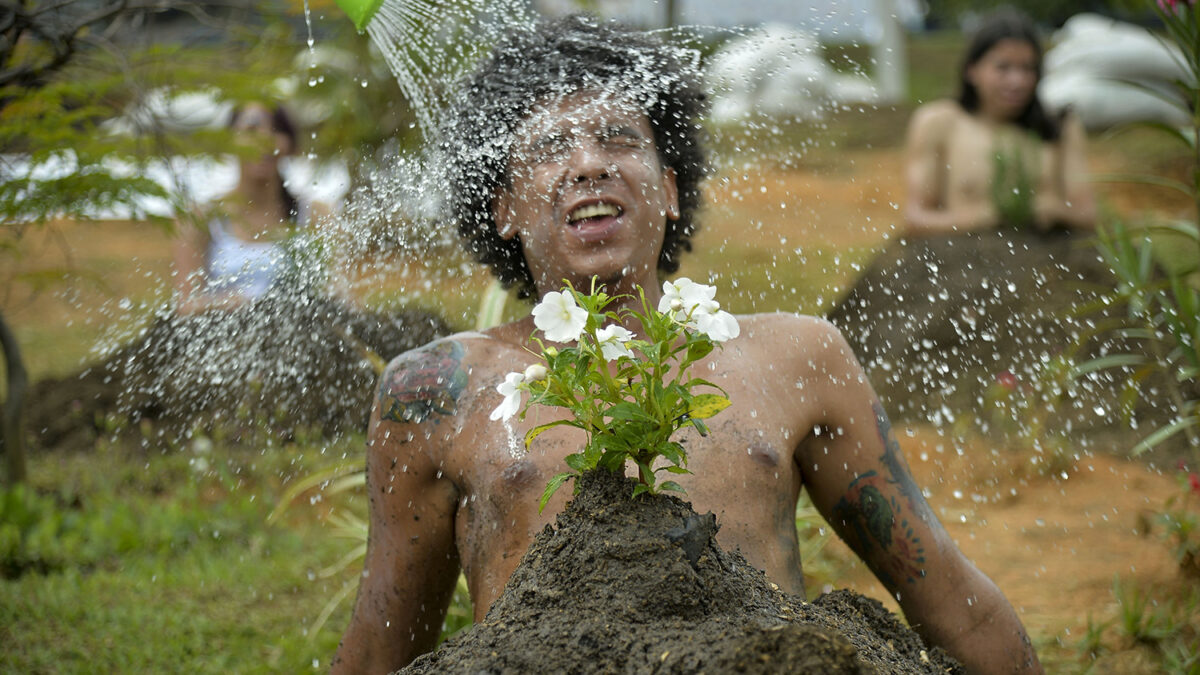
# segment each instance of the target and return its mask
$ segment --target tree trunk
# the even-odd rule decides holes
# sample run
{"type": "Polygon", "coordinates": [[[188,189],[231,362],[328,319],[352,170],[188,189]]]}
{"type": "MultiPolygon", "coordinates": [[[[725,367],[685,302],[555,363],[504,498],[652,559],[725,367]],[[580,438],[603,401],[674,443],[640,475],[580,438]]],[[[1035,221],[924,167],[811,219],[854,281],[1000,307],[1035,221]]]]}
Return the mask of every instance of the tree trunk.
{"type": "Polygon", "coordinates": [[[0,348],[3,352],[7,376],[7,393],[0,415],[0,452],[5,456],[7,467],[7,481],[10,486],[24,481],[26,476],[25,459],[23,414],[27,384],[27,375],[17,341],[0,312],[0,348]]]}

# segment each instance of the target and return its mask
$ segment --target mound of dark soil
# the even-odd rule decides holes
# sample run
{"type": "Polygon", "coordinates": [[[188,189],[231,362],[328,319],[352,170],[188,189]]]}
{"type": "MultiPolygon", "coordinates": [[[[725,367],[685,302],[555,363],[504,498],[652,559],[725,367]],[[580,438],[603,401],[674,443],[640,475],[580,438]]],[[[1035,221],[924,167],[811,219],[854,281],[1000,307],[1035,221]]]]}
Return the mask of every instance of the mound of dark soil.
{"type": "Polygon", "coordinates": [[[555,524],[538,535],[500,597],[482,621],[400,672],[409,673],[456,673],[603,672],[656,673],[737,672],[760,673],[960,673],[962,669],[939,649],[926,650],[918,637],[874,601],[842,590],[810,603],[782,592],[737,553],[725,553],[713,539],[718,526],[713,515],[698,516],[685,501],[664,495],[629,498],[633,486],[628,479],[601,471],[583,476],[577,494],[555,524]]]}
{"type": "Polygon", "coordinates": [[[191,316],[162,315],[135,340],[113,352],[101,362],[60,379],[43,380],[32,389],[26,409],[30,448],[89,449],[98,438],[115,430],[172,440],[197,428],[235,440],[242,429],[265,429],[273,436],[287,438],[300,429],[314,429],[327,435],[365,428],[378,372],[372,356],[386,362],[397,354],[451,332],[440,316],[410,309],[387,314],[366,311],[339,302],[303,297],[270,297],[232,310],[212,310],[191,316]]]}
{"type": "MultiPolygon", "coordinates": [[[[1138,345],[1124,345],[1092,336],[1108,314],[1079,311],[1115,286],[1114,274],[1098,256],[1092,237],[1057,231],[1046,233],[1010,230],[911,239],[891,245],[873,262],[828,318],[843,331],[887,408],[899,419],[951,422],[954,415],[978,413],[998,379],[1025,392],[1052,389],[1054,374],[1043,366],[1061,355],[1072,356],[1076,363],[1112,350],[1142,351],[1138,345]]],[[[1059,425],[1087,438],[1130,434],[1120,418],[1121,378],[1101,374],[1092,380],[1069,385],[1070,392],[1059,400],[1059,425]]],[[[1169,406],[1142,405],[1136,413],[1144,421],[1171,419],[1169,406]]]]}

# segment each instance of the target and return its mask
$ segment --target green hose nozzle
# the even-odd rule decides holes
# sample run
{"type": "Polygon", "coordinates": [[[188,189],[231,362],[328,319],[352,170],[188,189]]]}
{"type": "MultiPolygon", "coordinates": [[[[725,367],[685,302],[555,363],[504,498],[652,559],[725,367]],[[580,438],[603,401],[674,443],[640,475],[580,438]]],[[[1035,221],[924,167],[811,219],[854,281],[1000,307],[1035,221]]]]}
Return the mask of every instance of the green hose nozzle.
{"type": "Polygon", "coordinates": [[[383,1],[384,0],[335,0],[336,3],[353,22],[359,33],[364,32],[366,27],[370,22],[377,12],[383,1]]]}

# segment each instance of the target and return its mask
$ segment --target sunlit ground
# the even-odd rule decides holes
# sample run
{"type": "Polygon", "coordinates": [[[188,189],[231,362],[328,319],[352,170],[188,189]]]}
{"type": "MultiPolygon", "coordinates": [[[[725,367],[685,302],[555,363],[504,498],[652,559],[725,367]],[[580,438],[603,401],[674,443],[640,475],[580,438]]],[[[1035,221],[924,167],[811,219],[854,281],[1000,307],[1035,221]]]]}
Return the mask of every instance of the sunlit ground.
{"type": "MultiPolygon", "coordinates": [[[[88,455],[44,454],[30,458],[31,485],[51,500],[70,505],[73,521],[56,524],[75,538],[58,553],[73,562],[64,569],[0,582],[0,671],[291,672],[325,667],[348,617],[349,601],[337,605],[320,631],[311,630],[330,600],[355,580],[355,563],[341,570],[337,563],[355,543],[335,537],[329,513],[361,511],[361,504],[306,492],[271,526],[265,522],[287,484],[361,450],[361,439],[348,439],[332,447],[316,437],[279,447],[265,438],[233,446],[215,438],[211,449],[191,443],[164,453],[103,447],[88,455]]],[[[1052,672],[1080,671],[1090,662],[1079,650],[1090,630],[1134,663],[1144,649],[1121,628],[1124,619],[1113,592],[1113,580],[1183,603],[1189,601],[1164,544],[1135,533],[1141,515],[1159,506],[1174,483],[1142,463],[1125,461],[1120,447],[1071,461],[1053,476],[1030,466],[1027,448],[1003,446],[976,436],[956,440],[927,427],[916,427],[901,439],[915,474],[959,545],[1009,594],[1052,672]]],[[[757,156],[724,156],[720,173],[709,182],[704,227],[681,273],[718,282],[725,305],[735,311],[825,312],[894,232],[902,199],[900,143],[909,108],[901,107],[788,128],[757,156]]],[[[21,278],[0,294],[0,307],[15,327],[33,378],[67,374],[93,358],[97,339],[127,335],[164,303],[169,285],[170,241],[168,233],[137,223],[62,223],[43,234],[22,263],[21,278]],[[64,274],[72,275],[66,286],[42,283],[64,274]]],[[[393,273],[357,288],[361,301],[378,307],[414,304],[437,309],[462,328],[471,326],[487,277],[480,273],[424,284],[441,262],[383,256],[393,273]]],[[[1091,139],[1093,172],[1177,172],[1181,159],[1148,131],[1091,139]]],[[[881,599],[885,593],[836,541],[806,563],[813,584],[846,584],[881,599]]],[[[1099,191],[1106,208],[1131,218],[1151,214],[1186,214],[1188,203],[1141,186],[1105,184],[1099,191]]],[[[931,92],[930,73],[914,73],[914,86],[931,92]]],[[[915,49],[957,51],[936,41],[915,49]]],[[[729,137],[717,135],[717,149],[728,151],[729,137]]],[[[525,311],[514,303],[509,316],[525,311]]]]}

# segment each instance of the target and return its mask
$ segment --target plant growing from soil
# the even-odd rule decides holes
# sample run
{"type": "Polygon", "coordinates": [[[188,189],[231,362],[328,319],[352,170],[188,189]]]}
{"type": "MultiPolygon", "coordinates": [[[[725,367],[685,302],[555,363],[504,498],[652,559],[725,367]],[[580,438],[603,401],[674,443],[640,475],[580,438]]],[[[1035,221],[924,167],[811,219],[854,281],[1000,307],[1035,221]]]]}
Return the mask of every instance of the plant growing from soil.
{"type": "Polygon", "coordinates": [[[565,457],[571,471],[559,473],[550,480],[540,502],[541,509],[564,482],[597,467],[617,474],[631,461],[637,466],[637,482],[631,496],[665,490],[684,492],[677,482],[657,479],[657,473],[688,474],[685,448],[671,437],[679,430],[689,426],[706,436],[705,421],[731,404],[718,385],[688,374],[691,367],[720,344],[739,335],[738,321],[715,301],[716,287],[696,283],[686,278],[664,282],[663,295],[656,310],[650,306],[641,287],[636,288],[641,312],[617,301],[636,300],[631,296],[609,296],[593,277],[590,293],[582,293],[568,284],[560,291],[548,292],[532,311],[537,328],[545,338],[533,337],[539,360],[521,372],[509,373],[496,390],[505,398],[492,414],[491,420],[506,420],[519,412],[522,419],[531,405],[566,408],[570,416],[531,428],[525,435],[526,450],[542,432],[561,425],[584,430],[588,439],[582,450],[565,457]],[[623,326],[640,324],[644,340],[623,326]],[[522,397],[527,393],[531,396],[522,409],[522,397]],[[698,389],[711,389],[717,392],[696,393],[698,389]],[[560,349],[546,342],[566,345],[560,349]]]}
{"type": "MultiPolygon", "coordinates": [[[[1136,456],[1181,433],[1186,435],[1191,458],[1181,466],[1182,475],[1189,476],[1200,467],[1200,253],[1200,15],[1193,0],[1158,0],[1148,3],[1158,15],[1166,30],[1165,44],[1187,75],[1175,81],[1173,95],[1155,94],[1180,109],[1191,122],[1182,129],[1156,122],[1141,124],[1164,132],[1191,152],[1190,184],[1161,177],[1146,177],[1140,181],[1172,188],[1189,196],[1197,206],[1191,217],[1147,226],[1137,235],[1118,221],[1099,235],[1099,250],[1119,281],[1107,301],[1127,307],[1126,315],[1110,332],[1141,348],[1136,353],[1110,353],[1081,366],[1084,371],[1113,367],[1125,368],[1130,373],[1125,386],[1125,414],[1130,415],[1144,382],[1156,375],[1155,385],[1165,388],[1176,418],[1151,432],[1132,450],[1136,456]],[[1170,238],[1172,253],[1169,259],[1155,251],[1155,238],[1170,238]]],[[[1183,479],[1179,495],[1168,499],[1158,518],[1185,571],[1200,557],[1200,537],[1194,525],[1200,518],[1187,479],[1183,479]]],[[[1146,88],[1134,81],[1131,85],[1146,88]]]]}

